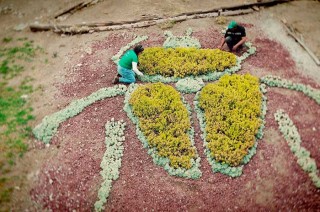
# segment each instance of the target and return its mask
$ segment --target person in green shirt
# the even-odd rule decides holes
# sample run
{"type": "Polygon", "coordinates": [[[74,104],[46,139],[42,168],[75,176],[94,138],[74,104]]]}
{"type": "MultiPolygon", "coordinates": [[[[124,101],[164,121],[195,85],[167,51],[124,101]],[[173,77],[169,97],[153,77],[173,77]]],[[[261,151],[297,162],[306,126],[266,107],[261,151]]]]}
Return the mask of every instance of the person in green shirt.
{"type": "Polygon", "coordinates": [[[132,49],[127,51],[121,58],[118,64],[118,75],[114,78],[113,83],[113,84],[122,83],[132,83],[136,82],[135,74],[136,75],[142,76],[144,74],[137,69],[138,64],[138,55],[144,51],[144,49],[141,45],[137,45],[132,49]]]}

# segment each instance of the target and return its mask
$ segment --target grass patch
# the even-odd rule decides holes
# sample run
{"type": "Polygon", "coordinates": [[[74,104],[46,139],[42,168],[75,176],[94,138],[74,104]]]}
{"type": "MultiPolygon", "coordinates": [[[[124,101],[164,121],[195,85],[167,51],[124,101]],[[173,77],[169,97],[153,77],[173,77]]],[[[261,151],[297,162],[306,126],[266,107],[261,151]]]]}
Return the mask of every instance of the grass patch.
{"type": "MultiPolygon", "coordinates": [[[[20,73],[24,70],[24,66],[20,63],[31,62],[35,55],[39,47],[34,47],[32,41],[29,41],[25,38],[15,40],[19,45],[12,47],[0,47],[0,153],[0,205],[10,202],[13,186],[16,180],[10,174],[16,162],[17,158],[22,157],[28,149],[28,145],[27,142],[32,134],[32,129],[29,125],[29,122],[34,119],[32,112],[33,110],[28,102],[29,96],[33,91],[33,87],[29,84],[32,80],[31,78],[27,77],[22,80],[14,79],[16,81],[18,80],[14,87],[9,86],[9,82],[20,73]]],[[[12,42],[13,38],[3,38],[1,42],[6,43],[12,42]]],[[[0,211],[6,206],[0,206],[0,211]]]]}
{"type": "MultiPolygon", "coordinates": [[[[18,39],[18,42],[24,42],[18,46],[2,48],[0,48],[0,77],[3,79],[11,79],[16,76],[25,69],[24,68],[21,64],[17,64],[17,62],[22,61],[32,62],[32,59],[35,55],[36,51],[42,49],[39,47],[34,47],[33,45],[33,41],[29,41],[24,38],[22,39],[18,39]]],[[[8,43],[12,41],[12,38],[3,38],[3,43],[8,43]]]]}

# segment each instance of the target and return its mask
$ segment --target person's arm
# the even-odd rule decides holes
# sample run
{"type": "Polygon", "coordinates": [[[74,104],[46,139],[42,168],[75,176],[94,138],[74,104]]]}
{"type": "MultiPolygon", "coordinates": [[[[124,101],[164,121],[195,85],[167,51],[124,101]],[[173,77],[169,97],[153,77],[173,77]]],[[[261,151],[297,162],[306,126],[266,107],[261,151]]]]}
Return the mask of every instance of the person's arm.
{"type": "Polygon", "coordinates": [[[247,38],[248,37],[242,37],[242,39],[235,45],[234,46],[232,50],[235,51],[238,47],[246,42],[247,38]]]}
{"type": "Polygon", "coordinates": [[[219,49],[223,49],[222,48],[225,43],[225,38],[223,38],[221,42],[221,44],[219,48],[219,49]]]}
{"type": "Polygon", "coordinates": [[[132,69],[137,75],[142,76],[143,74],[143,73],[139,71],[137,67],[137,63],[136,62],[132,62],[132,69]]]}

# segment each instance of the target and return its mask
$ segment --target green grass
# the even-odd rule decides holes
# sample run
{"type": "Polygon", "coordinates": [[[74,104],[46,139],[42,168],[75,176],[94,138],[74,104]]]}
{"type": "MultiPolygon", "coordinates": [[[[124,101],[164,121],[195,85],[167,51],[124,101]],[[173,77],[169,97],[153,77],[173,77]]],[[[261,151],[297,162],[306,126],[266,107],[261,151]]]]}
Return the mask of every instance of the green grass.
{"type": "MultiPolygon", "coordinates": [[[[17,179],[10,174],[16,163],[17,158],[21,158],[28,149],[28,141],[32,134],[32,129],[29,125],[29,122],[35,118],[32,114],[33,109],[30,107],[29,96],[33,91],[33,88],[31,84],[32,80],[31,78],[27,77],[22,80],[16,77],[25,70],[24,66],[22,65],[32,61],[35,56],[37,51],[42,48],[37,47],[35,48],[32,41],[28,41],[26,38],[22,38],[15,41],[16,46],[10,47],[0,47],[0,153],[0,205],[10,201],[14,183],[17,179]],[[11,80],[15,80],[15,87],[9,86],[11,80]]],[[[13,38],[3,38],[1,42],[6,43],[12,42],[13,38]]],[[[3,209],[0,206],[0,211],[3,209]]]]}
{"type": "Polygon", "coordinates": [[[6,37],[2,39],[3,44],[4,43],[8,43],[12,41],[14,39],[10,37],[6,37]]]}
{"type": "MultiPolygon", "coordinates": [[[[41,48],[39,47],[34,47],[33,45],[33,41],[29,41],[24,38],[22,39],[18,39],[18,42],[24,42],[18,46],[4,48],[0,48],[0,77],[3,79],[11,79],[16,76],[25,69],[22,65],[17,64],[17,62],[23,61],[32,62],[32,58],[34,57],[37,50],[41,50],[41,48]]],[[[12,41],[12,38],[4,38],[2,43],[8,43],[12,41]]]]}

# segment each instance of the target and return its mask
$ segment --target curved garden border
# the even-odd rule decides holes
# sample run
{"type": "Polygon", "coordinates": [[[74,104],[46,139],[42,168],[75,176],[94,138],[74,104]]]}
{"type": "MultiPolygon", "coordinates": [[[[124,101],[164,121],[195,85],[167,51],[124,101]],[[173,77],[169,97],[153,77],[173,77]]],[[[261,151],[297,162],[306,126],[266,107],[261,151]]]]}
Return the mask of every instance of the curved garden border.
{"type": "Polygon", "coordinates": [[[317,188],[320,188],[320,177],[318,176],[319,172],[317,168],[316,163],[314,159],[310,157],[310,152],[303,147],[301,145],[301,138],[296,127],[293,122],[287,114],[281,109],[274,114],[275,119],[278,123],[279,127],[279,129],[283,135],[289,146],[292,153],[296,156],[297,160],[298,163],[305,172],[309,173],[309,176],[314,184],[317,188]]]}
{"type": "Polygon", "coordinates": [[[47,144],[50,143],[51,139],[57,131],[60,124],[70,118],[80,113],[86,107],[90,105],[99,100],[107,98],[114,97],[118,95],[122,95],[127,91],[127,87],[123,85],[117,85],[110,88],[103,88],[95,92],[88,96],[81,99],[76,100],[72,102],[65,108],[53,114],[44,117],[41,123],[33,129],[33,133],[37,139],[42,141],[47,144]]]}

